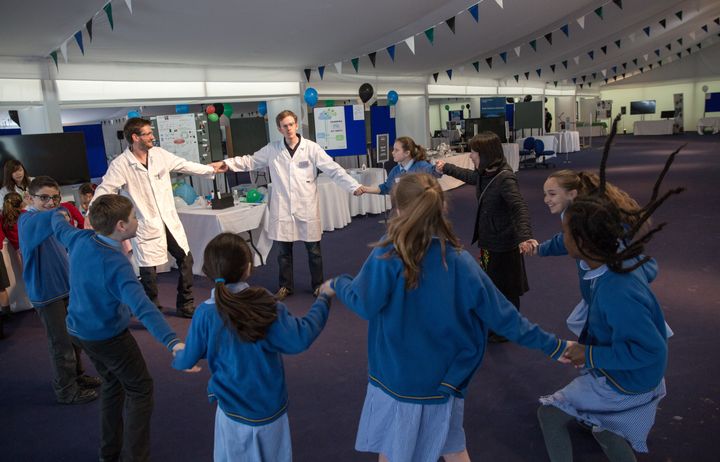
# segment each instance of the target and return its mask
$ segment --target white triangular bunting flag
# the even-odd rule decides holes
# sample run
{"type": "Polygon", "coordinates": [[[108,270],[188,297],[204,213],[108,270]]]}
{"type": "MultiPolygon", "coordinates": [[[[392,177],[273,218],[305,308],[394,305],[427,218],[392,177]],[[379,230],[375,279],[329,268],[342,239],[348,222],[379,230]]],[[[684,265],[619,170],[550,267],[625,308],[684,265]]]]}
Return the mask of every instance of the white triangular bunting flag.
{"type": "Polygon", "coordinates": [[[520,52],[521,46],[518,46],[514,48],[514,50],[516,54],[519,58],[520,54],[520,52]]]}
{"type": "Polygon", "coordinates": [[[579,56],[575,56],[573,59],[576,65],[580,64],[579,63],[579,56]]]}
{"type": "Polygon", "coordinates": [[[696,33],[693,31],[692,30],[689,34],[690,37],[692,41],[694,41],[696,37],[696,33]]]}
{"type": "Polygon", "coordinates": [[[405,38],[405,42],[414,56],[415,53],[415,43],[414,36],[412,36],[406,39],[405,38]]]}
{"type": "Polygon", "coordinates": [[[585,26],[585,16],[583,16],[578,18],[577,17],[577,21],[579,25],[583,30],[585,26]]]}
{"type": "Polygon", "coordinates": [[[608,70],[604,69],[600,71],[602,72],[600,73],[604,76],[602,77],[606,77],[607,75],[607,71],[608,70]]]}
{"type": "Polygon", "coordinates": [[[645,54],[643,55],[644,61],[648,61],[648,57],[649,55],[647,54],[645,54]]]}
{"type": "Polygon", "coordinates": [[[342,74],[342,62],[335,62],[334,65],[338,74],[342,74]]]}
{"type": "Polygon", "coordinates": [[[61,53],[63,56],[65,63],[68,63],[67,43],[69,39],[67,40],[61,44],[60,49],[61,53]]]}
{"type": "Polygon", "coordinates": [[[629,37],[632,42],[636,41],[635,40],[635,33],[631,33],[629,37]]]}
{"type": "Polygon", "coordinates": [[[125,0],[125,2],[131,14],[133,13],[132,8],[132,0],[125,0]]]}
{"type": "Polygon", "coordinates": [[[503,0],[495,0],[496,2],[500,7],[500,8],[504,8],[503,4],[503,0]]]}

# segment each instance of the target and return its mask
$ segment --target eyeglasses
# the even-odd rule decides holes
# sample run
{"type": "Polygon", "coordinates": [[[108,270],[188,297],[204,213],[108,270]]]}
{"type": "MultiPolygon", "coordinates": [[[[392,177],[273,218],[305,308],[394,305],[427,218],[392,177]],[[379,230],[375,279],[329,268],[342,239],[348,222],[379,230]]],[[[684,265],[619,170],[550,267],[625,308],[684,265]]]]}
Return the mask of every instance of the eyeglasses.
{"type": "Polygon", "coordinates": [[[60,201],[62,197],[61,195],[52,195],[43,194],[39,195],[33,195],[33,197],[39,198],[41,202],[46,203],[50,200],[52,199],[53,202],[60,202],[60,201]]]}
{"type": "Polygon", "coordinates": [[[153,135],[153,132],[151,131],[152,132],[140,133],[139,136],[144,137],[148,136],[153,135]]]}

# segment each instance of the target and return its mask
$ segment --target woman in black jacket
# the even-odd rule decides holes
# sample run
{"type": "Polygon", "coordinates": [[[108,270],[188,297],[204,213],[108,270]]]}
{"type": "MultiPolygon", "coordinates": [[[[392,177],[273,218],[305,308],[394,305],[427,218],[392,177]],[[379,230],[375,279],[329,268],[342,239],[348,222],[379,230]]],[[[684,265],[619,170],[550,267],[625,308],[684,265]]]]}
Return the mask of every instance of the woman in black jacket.
{"type": "MultiPolygon", "coordinates": [[[[497,287],[516,308],[520,308],[520,296],[529,290],[522,254],[531,252],[538,244],[533,238],[527,206],[519,191],[517,179],[510,166],[506,163],[500,138],[492,132],[483,132],[470,139],[469,146],[471,150],[470,157],[475,166],[475,170],[464,169],[440,160],[436,164],[437,171],[476,186],[476,193],[478,203],[472,243],[477,242],[480,249],[480,264],[497,287]]],[[[490,334],[490,341],[504,341],[501,337],[490,334]]]]}

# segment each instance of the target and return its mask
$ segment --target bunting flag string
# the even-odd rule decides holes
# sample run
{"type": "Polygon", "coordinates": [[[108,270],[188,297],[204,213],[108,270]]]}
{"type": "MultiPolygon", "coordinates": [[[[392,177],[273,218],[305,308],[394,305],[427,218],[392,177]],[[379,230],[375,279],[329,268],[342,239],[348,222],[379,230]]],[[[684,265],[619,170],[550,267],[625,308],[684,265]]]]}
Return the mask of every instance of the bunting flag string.
{"type": "Polygon", "coordinates": [[[376,52],[372,52],[368,54],[368,56],[369,58],[374,69],[376,66],[376,57],[377,53],[376,52]]]}
{"type": "Polygon", "coordinates": [[[476,23],[479,23],[479,4],[476,4],[468,8],[468,10],[472,16],[475,20],[476,23]]]}
{"type": "Polygon", "coordinates": [[[507,52],[502,52],[500,53],[499,54],[500,58],[502,59],[504,63],[507,63],[507,52]]]}
{"type": "Polygon", "coordinates": [[[52,51],[50,54],[50,55],[56,66],[56,70],[59,70],[58,65],[57,51],[52,51]]]}
{"type": "Polygon", "coordinates": [[[476,61],[471,64],[475,67],[476,72],[479,72],[479,61],[476,61]]]}
{"type": "Polygon", "coordinates": [[[455,34],[455,17],[454,17],[446,19],[445,21],[446,25],[447,25],[453,34],[455,34]]]}
{"type": "Polygon", "coordinates": [[[518,46],[514,48],[514,50],[516,54],[516,56],[518,56],[519,58],[520,54],[521,46],[518,46]]]}
{"type": "Polygon", "coordinates": [[[318,68],[318,72],[321,79],[322,80],[323,80],[324,74],[325,66],[319,66],[318,68]]]}
{"type": "Polygon", "coordinates": [[[338,74],[342,74],[342,61],[337,61],[339,62],[335,62],[334,64],[336,71],[338,74]]]}
{"type": "Polygon", "coordinates": [[[492,57],[488,57],[487,59],[486,57],[486,62],[489,68],[492,68],[492,57]]]}
{"type": "Polygon", "coordinates": [[[86,22],[86,28],[90,41],[91,43],[93,38],[92,32],[93,20],[92,18],[86,22]]]}
{"type": "Polygon", "coordinates": [[[74,37],[83,55],[85,54],[84,50],[83,41],[82,31],[79,31],[74,34],[74,37]]]}
{"type": "Polygon", "coordinates": [[[405,42],[408,47],[413,55],[415,54],[415,45],[414,36],[411,36],[405,40],[405,42]]]}
{"type": "Polygon", "coordinates": [[[356,57],[351,59],[351,62],[356,73],[358,73],[359,67],[359,58],[356,57]]]}
{"type": "Polygon", "coordinates": [[[311,69],[309,68],[305,68],[304,71],[304,73],[306,77],[307,82],[310,82],[311,69]]]}
{"type": "Polygon", "coordinates": [[[533,50],[536,51],[537,51],[537,44],[536,40],[532,39],[529,43],[533,50]]]}
{"type": "Polygon", "coordinates": [[[545,34],[544,38],[545,38],[550,45],[552,45],[552,32],[545,34]]]}
{"type": "Polygon", "coordinates": [[[448,76],[449,79],[452,80],[452,76],[453,72],[452,69],[448,69],[447,71],[446,69],[446,72],[448,76]]]}
{"type": "Polygon", "coordinates": [[[602,6],[595,9],[594,12],[601,20],[604,19],[603,16],[603,8],[602,6]]]}
{"type": "Polygon", "coordinates": [[[440,73],[435,72],[437,73],[433,73],[433,77],[436,84],[438,79],[439,74],[440,73]]]}
{"type": "Polygon", "coordinates": [[[431,27],[424,32],[431,45],[434,44],[434,27],[431,27]]]}
{"type": "Polygon", "coordinates": [[[604,46],[600,46],[602,47],[600,48],[603,53],[603,55],[606,55],[607,53],[607,47],[606,45],[602,45],[604,46]]]}

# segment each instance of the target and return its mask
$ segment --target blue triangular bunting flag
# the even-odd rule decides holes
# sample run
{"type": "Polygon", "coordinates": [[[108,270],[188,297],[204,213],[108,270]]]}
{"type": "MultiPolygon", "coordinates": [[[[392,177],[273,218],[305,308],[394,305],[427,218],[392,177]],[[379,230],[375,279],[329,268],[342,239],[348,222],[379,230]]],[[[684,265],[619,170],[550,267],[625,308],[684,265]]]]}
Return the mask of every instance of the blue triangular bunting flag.
{"type": "Polygon", "coordinates": [[[83,42],[82,31],[79,31],[74,34],[74,37],[83,55],[84,55],[84,49],[83,42]]]}
{"type": "Polygon", "coordinates": [[[569,37],[569,28],[568,24],[564,24],[564,25],[560,27],[560,30],[567,36],[565,37],[569,37]]]}
{"type": "Polygon", "coordinates": [[[538,69],[536,69],[536,74],[537,72],[538,77],[542,77],[541,76],[542,69],[540,68],[538,69]]]}
{"type": "Polygon", "coordinates": [[[386,48],[386,49],[392,61],[394,62],[395,56],[395,45],[392,45],[386,48]]]}
{"type": "Polygon", "coordinates": [[[594,61],[594,51],[590,51],[589,53],[588,51],[588,55],[592,61],[593,59],[594,61]]]}
{"type": "Polygon", "coordinates": [[[651,30],[650,26],[645,26],[647,27],[643,28],[644,33],[649,37],[650,35],[650,30],[651,30]]]}
{"type": "Polygon", "coordinates": [[[660,54],[660,49],[656,49],[655,52],[656,56],[658,56],[659,58],[660,54]]]}
{"type": "Polygon", "coordinates": [[[319,66],[318,68],[318,72],[321,79],[322,80],[324,76],[324,74],[325,66],[319,66]]]}
{"type": "Polygon", "coordinates": [[[507,64],[507,52],[500,52],[499,55],[505,64],[506,62],[507,64]]]}
{"type": "Polygon", "coordinates": [[[452,69],[448,69],[447,71],[446,69],[446,72],[450,80],[452,79],[452,73],[453,73],[452,69]]]}
{"type": "Polygon", "coordinates": [[[474,18],[476,22],[479,22],[479,17],[478,10],[479,4],[476,4],[468,8],[468,10],[471,14],[473,18],[474,18]]]}

